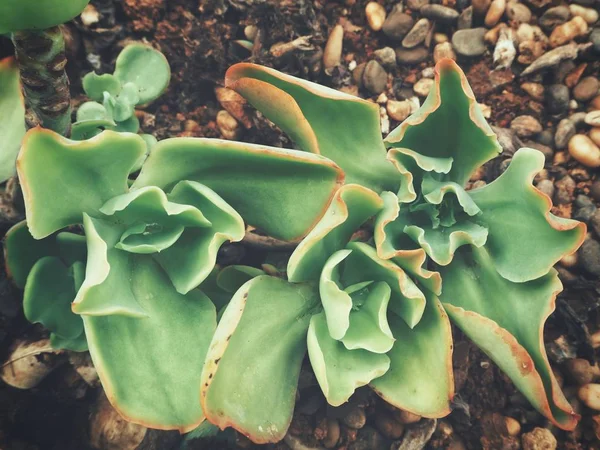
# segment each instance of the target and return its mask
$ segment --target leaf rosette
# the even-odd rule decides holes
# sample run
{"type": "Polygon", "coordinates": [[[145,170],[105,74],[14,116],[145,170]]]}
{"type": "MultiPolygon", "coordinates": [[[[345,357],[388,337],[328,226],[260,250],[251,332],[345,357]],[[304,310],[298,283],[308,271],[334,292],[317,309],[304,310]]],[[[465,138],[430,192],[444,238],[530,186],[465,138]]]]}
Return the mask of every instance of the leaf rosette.
{"type": "Polygon", "coordinates": [[[291,137],[301,149],[329,157],[344,169],[347,182],[360,184],[380,194],[384,204],[373,223],[377,257],[392,263],[408,258],[421,260],[428,269],[438,271],[444,281],[438,296],[450,318],[506,372],[535,408],[561,428],[573,429],[578,418],[560,390],[550,367],[543,344],[544,322],[554,309],[554,299],[562,287],[552,266],[564,256],[577,250],[585,237],[585,225],[576,221],[553,216],[550,199],[532,186],[534,175],[544,167],[544,157],[539,151],[525,148],[516,152],[506,172],[486,186],[468,191],[464,187],[474,171],[501,152],[501,147],[482,114],[465,76],[453,60],[442,60],[436,66],[435,83],[422,107],[382,140],[379,125],[378,105],[267,68],[245,63],[235,65],[227,72],[226,85],[238,92],[291,137]]]}

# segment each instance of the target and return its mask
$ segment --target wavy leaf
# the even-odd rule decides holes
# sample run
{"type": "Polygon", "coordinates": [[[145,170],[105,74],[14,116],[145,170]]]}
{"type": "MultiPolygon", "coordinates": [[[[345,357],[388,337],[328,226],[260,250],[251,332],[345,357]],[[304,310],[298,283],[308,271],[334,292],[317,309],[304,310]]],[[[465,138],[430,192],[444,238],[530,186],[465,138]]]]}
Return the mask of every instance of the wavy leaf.
{"type": "Polygon", "coordinates": [[[384,374],[389,369],[390,361],[386,355],[373,353],[369,351],[360,349],[354,350],[348,350],[343,343],[332,338],[329,333],[324,312],[311,317],[307,340],[309,356],[315,375],[328,402],[333,406],[339,406],[346,402],[358,387],[364,386],[374,379],[384,374]]]}
{"type": "Polygon", "coordinates": [[[373,191],[357,185],[345,185],[337,191],[324,216],[298,246],[289,259],[287,270],[288,279],[292,282],[300,282],[318,279],[327,259],[335,252],[345,247],[354,232],[358,230],[361,225],[378,211],[383,205],[382,201],[373,191]]]}
{"type": "Polygon", "coordinates": [[[16,173],[16,168],[15,164],[22,140],[25,134],[25,107],[19,77],[19,71],[14,58],[11,57],[0,60],[0,117],[3,117],[0,121],[0,182],[5,181],[16,173]]]}
{"type": "Polygon", "coordinates": [[[285,436],[291,420],[302,361],[306,352],[306,337],[312,312],[318,307],[318,299],[312,287],[305,285],[296,285],[268,276],[260,276],[249,281],[238,290],[227,307],[220,321],[210,346],[201,378],[201,398],[202,406],[208,420],[223,429],[231,426],[257,443],[277,442],[285,436]]]}
{"type": "Polygon", "coordinates": [[[560,218],[551,214],[551,199],[531,185],[534,175],[544,167],[544,155],[536,150],[525,148],[516,152],[508,169],[495,181],[481,188],[468,193],[483,212],[477,220],[489,229],[488,238],[485,246],[498,271],[504,278],[516,282],[522,282],[536,279],[546,274],[554,264],[566,254],[575,252],[584,240],[586,232],[585,224],[572,220],[560,218]]]}
{"type": "Polygon", "coordinates": [[[501,149],[494,134],[484,118],[464,74],[453,60],[445,59],[436,64],[435,83],[422,107],[388,135],[385,140],[387,146],[409,149],[423,156],[434,158],[452,158],[452,167],[446,178],[463,186],[474,170],[500,153],[501,149]]]}
{"type": "Polygon", "coordinates": [[[131,169],[145,153],[146,147],[144,141],[138,136],[131,134],[122,134],[106,131],[88,141],[72,141],[48,130],[37,128],[27,132],[17,163],[19,178],[23,189],[28,226],[33,237],[37,239],[43,238],[60,229],[70,225],[81,223],[82,213],[95,214],[104,203],[111,198],[128,191],[127,179],[131,169]]]}
{"type": "Polygon", "coordinates": [[[292,138],[302,150],[323,155],[333,160],[340,165],[346,174],[348,182],[359,184],[379,192],[383,190],[397,190],[401,177],[386,159],[386,151],[381,138],[379,111],[378,105],[359,98],[297,78],[284,74],[273,69],[246,63],[231,66],[226,75],[226,86],[237,91],[292,138]]]}
{"type": "Polygon", "coordinates": [[[200,388],[199,377],[210,341],[216,326],[216,312],[214,306],[206,296],[197,289],[184,296],[176,292],[167,276],[157,263],[148,255],[126,254],[130,262],[126,279],[120,281],[125,284],[105,295],[103,300],[117,303],[116,298],[127,290],[147,315],[141,318],[118,314],[108,315],[83,315],[85,330],[93,362],[108,398],[115,409],[127,420],[152,428],[168,430],[174,429],[184,433],[196,427],[205,419],[198,400],[200,388]]]}
{"type": "Polygon", "coordinates": [[[305,235],[315,224],[325,212],[335,192],[343,180],[343,173],[334,163],[317,155],[229,141],[195,138],[175,138],[161,141],[154,147],[132,189],[138,189],[145,186],[157,186],[167,191],[181,180],[196,181],[212,189],[237,211],[250,224],[260,228],[274,237],[289,240],[297,239],[305,235]]]}
{"type": "Polygon", "coordinates": [[[89,98],[95,102],[102,102],[104,99],[104,91],[113,96],[117,96],[121,90],[121,82],[111,74],[106,74],[98,75],[94,72],[90,72],[82,78],[82,84],[84,91],[89,98]]]}
{"type": "Polygon", "coordinates": [[[425,417],[442,417],[450,413],[450,402],[454,395],[454,382],[452,366],[452,352],[453,344],[450,324],[447,316],[437,296],[428,293],[426,306],[422,319],[412,330],[395,314],[389,315],[390,325],[396,341],[388,355],[391,362],[390,368],[383,376],[372,381],[371,386],[375,392],[389,403],[397,407],[425,417]]]}
{"type": "Polygon", "coordinates": [[[503,277],[496,269],[494,260],[485,248],[466,247],[458,250],[451,265],[440,268],[444,283],[441,299],[452,321],[490,357],[510,378],[536,409],[562,429],[574,429],[578,418],[562,393],[550,367],[544,346],[543,335],[544,323],[553,310],[556,296],[563,288],[554,269],[536,280],[520,283],[511,282],[503,277]]]}

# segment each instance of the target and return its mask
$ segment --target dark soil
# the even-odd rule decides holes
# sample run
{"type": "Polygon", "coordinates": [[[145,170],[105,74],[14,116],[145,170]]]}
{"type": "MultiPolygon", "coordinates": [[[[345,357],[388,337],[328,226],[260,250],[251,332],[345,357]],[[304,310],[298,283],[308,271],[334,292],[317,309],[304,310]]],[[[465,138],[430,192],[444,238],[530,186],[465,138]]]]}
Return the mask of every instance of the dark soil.
{"type": "MultiPolygon", "coordinates": [[[[226,68],[239,61],[251,61],[336,88],[351,84],[351,74],[344,69],[336,70],[330,78],[321,71],[321,52],[331,27],[343,19],[363,29],[358,33],[345,33],[343,57],[345,61],[367,62],[374,50],[391,44],[382,33],[371,32],[365,21],[365,0],[289,0],[269,1],[247,0],[91,0],[101,14],[100,22],[87,27],[79,20],[67,25],[69,71],[75,105],[83,101],[80,78],[93,69],[101,72],[110,71],[120,50],[132,40],[149,42],[167,56],[174,74],[169,89],[160,99],[140,113],[143,131],[159,138],[182,136],[221,137],[215,117],[221,108],[213,88],[222,85],[226,68]],[[314,51],[294,51],[276,59],[268,51],[272,45],[310,35],[314,51]],[[245,38],[243,28],[253,24],[259,29],[252,53],[234,42],[245,38]]],[[[84,450],[89,448],[89,419],[97,394],[96,390],[88,387],[68,364],[64,364],[34,389],[22,391],[0,384],[0,450],[84,450]]],[[[503,415],[517,418],[526,433],[537,426],[550,427],[545,419],[534,411],[493,363],[455,330],[455,357],[456,395],[453,412],[444,420],[468,449],[519,449],[519,438],[509,436],[501,419],[503,415]]],[[[565,358],[578,356],[594,362],[595,354],[588,337],[600,326],[598,312],[600,289],[597,282],[574,270],[564,281],[566,290],[558,297],[557,311],[548,322],[545,335],[552,363],[559,371],[565,358]]],[[[551,120],[540,103],[531,100],[512,79],[502,82],[490,79],[491,55],[487,54],[476,61],[460,61],[481,104],[493,105],[490,124],[505,128],[516,115],[531,114],[545,124],[551,120]]],[[[4,277],[0,281],[0,360],[4,360],[15,339],[43,337],[43,330],[26,322],[20,306],[21,294],[4,277]]],[[[291,432],[314,445],[322,434],[323,418],[340,413],[329,409],[315,384],[309,382],[301,389],[291,432]]],[[[367,407],[367,427],[358,431],[342,426],[340,449],[376,448],[367,442],[378,413],[390,408],[367,389],[362,389],[350,401],[367,407]]],[[[290,140],[261,116],[249,110],[250,128],[242,127],[238,140],[291,148],[290,140]]],[[[559,449],[584,449],[599,448],[589,424],[585,422],[572,434],[555,430],[559,449]]],[[[393,70],[393,84],[388,91],[400,99],[404,88],[411,88],[421,70],[434,64],[431,59],[414,67],[402,66],[393,70]]],[[[221,262],[259,262],[265,256],[238,244],[222,251],[221,262]]],[[[178,449],[180,437],[171,433],[153,432],[170,438],[144,444],[143,448],[178,449]]],[[[427,448],[451,448],[451,440],[439,425],[427,448]]],[[[189,449],[227,448],[225,443],[196,441],[189,449]]],[[[9,40],[0,37],[0,57],[11,54],[12,47],[9,40]]],[[[576,191],[587,194],[592,179],[579,179],[576,191]]],[[[560,167],[549,165],[548,170],[566,173],[576,166],[570,162],[560,167]]],[[[585,74],[599,74],[600,62],[590,60],[585,74]]],[[[236,436],[237,444],[242,448],[254,447],[241,436],[236,436]]],[[[567,394],[572,397],[574,392],[566,380],[567,394]]],[[[284,443],[270,447],[281,449],[288,448],[284,443]]],[[[385,0],[387,9],[397,1],[385,0]]],[[[499,160],[489,164],[492,168],[501,164],[499,160]]]]}

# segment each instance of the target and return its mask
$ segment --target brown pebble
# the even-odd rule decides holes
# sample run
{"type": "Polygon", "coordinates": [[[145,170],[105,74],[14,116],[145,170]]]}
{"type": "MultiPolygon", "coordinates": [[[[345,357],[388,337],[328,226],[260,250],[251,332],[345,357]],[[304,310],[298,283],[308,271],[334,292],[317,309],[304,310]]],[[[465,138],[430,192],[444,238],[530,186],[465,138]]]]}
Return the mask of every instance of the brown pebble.
{"type": "Polygon", "coordinates": [[[577,16],[565,23],[556,27],[552,32],[549,39],[551,47],[557,47],[566,44],[574,39],[587,33],[588,29],[588,23],[582,18],[577,16]]]}
{"type": "Polygon", "coordinates": [[[399,122],[403,122],[411,113],[411,103],[407,100],[400,101],[394,100],[389,100],[386,105],[386,110],[390,118],[394,120],[399,122]]]}
{"type": "Polygon", "coordinates": [[[600,167],[600,149],[588,136],[581,134],[577,134],[569,140],[568,149],[570,155],[575,159],[586,167],[595,168],[600,167]]]}
{"type": "Polygon", "coordinates": [[[476,15],[481,16],[485,15],[487,12],[491,4],[491,0],[472,0],[473,11],[476,15]]]}
{"type": "Polygon", "coordinates": [[[538,120],[533,117],[529,115],[521,115],[523,116],[518,116],[513,119],[510,125],[510,129],[514,131],[519,137],[530,137],[536,135],[542,131],[542,127],[538,120]]]}
{"type": "Polygon", "coordinates": [[[341,25],[336,25],[330,33],[323,53],[323,65],[325,73],[329,75],[331,74],[333,69],[340,64],[341,60],[343,44],[344,30],[341,25]]]}
{"type": "Polygon", "coordinates": [[[394,417],[397,421],[406,425],[415,423],[420,421],[422,417],[418,415],[404,410],[398,409],[394,411],[394,417]]]}
{"type": "Polygon", "coordinates": [[[374,419],[374,424],[377,429],[387,438],[392,440],[399,439],[403,435],[405,426],[401,423],[395,420],[388,414],[381,412],[377,412],[374,419]]]}
{"type": "Polygon", "coordinates": [[[553,434],[549,430],[545,428],[541,428],[537,427],[532,431],[528,433],[523,434],[521,439],[522,445],[523,450],[555,450],[557,447],[557,441],[553,434]]]}
{"type": "Polygon", "coordinates": [[[448,58],[456,61],[456,54],[450,42],[443,42],[438,44],[434,47],[433,56],[435,64],[436,63],[443,59],[448,58]]]}
{"type": "Polygon", "coordinates": [[[366,423],[366,415],[364,409],[360,407],[354,407],[350,409],[342,419],[343,423],[347,426],[353,429],[361,429],[366,423]]]}
{"type": "Polygon", "coordinates": [[[507,4],[506,10],[506,15],[509,19],[511,21],[515,23],[526,23],[530,22],[532,15],[531,10],[524,4],[516,1],[512,1],[507,4]]]}
{"type": "Polygon", "coordinates": [[[217,115],[216,120],[219,130],[224,138],[228,140],[234,140],[238,138],[240,133],[240,129],[239,125],[237,121],[230,113],[225,110],[221,110],[217,115]]]}
{"type": "Polygon", "coordinates": [[[596,410],[600,410],[600,384],[589,383],[581,387],[578,391],[578,396],[581,401],[589,408],[596,410]]]}
{"type": "Polygon", "coordinates": [[[505,422],[507,431],[510,436],[517,436],[520,434],[521,428],[521,424],[515,419],[509,416],[505,417],[505,422]]]}
{"type": "Polygon", "coordinates": [[[381,30],[386,18],[386,12],[383,6],[376,2],[372,1],[367,4],[365,10],[367,21],[370,27],[373,31],[377,31],[381,30]]]}
{"type": "Polygon", "coordinates": [[[340,429],[339,422],[335,419],[331,418],[327,418],[327,435],[323,441],[323,445],[327,448],[334,448],[339,440],[340,434],[340,429]]]}
{"type": "Polygon", "coordinates": [[[567,371],[572,379],[579,385],[589,384],[600,375],[600,370],[597,365],[592,365],[586,360],[582,358],[575,358],[567,361],[565,365],[567,371]]]}
{"type": "Polygon", "coordinates": [[[600,147],[600,128],[596,127],[595,127],[591,129],[588,136],[596,145],[600,147]]]}
{"type": "Polygon", "coordinates": [[[496,25],[500,20],[503,15],[506,8],[506,0],[493,0],[486,14],[484,22],[487,27],[492,27],[496,25]]]}
{"type": "Polygon", "coordinates": [[[590,100],[597,96],[599,92],[600,88],[600,81],[596,78],[592,76],[589,76],[584,78],[577,84],[573,90],[573,96],[576,100],[585,102],[590,100]]]}
{"type": "Polygon", "coordinates": [[[545,89],[543,85],[539,83],[527,82],[521,84],[521,88],[530,96],[535,100],[540,101],[544,101],[544,95],[545,89]]]}

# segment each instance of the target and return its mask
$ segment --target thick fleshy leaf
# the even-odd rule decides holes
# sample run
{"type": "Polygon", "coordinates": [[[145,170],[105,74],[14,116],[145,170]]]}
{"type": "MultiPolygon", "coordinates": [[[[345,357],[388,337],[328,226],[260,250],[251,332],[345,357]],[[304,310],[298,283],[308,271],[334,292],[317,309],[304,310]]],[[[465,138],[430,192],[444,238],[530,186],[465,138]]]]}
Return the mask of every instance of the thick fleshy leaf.
{"type": "Polygon", "coordinates": [[[365,281],[382,281],[387,283],[391,289],[390,309],[400,315],[412,329],[420,320],[425,308],[425,295],[406,272],[392,261],[382,259],[377,256],[376,250],[369,245],[358,242],[352,242],[346,247],[352,251],[345,260],[340,282],[346,286],[365,281]]]}
{"type": "Polygon", "coordinates": [[[514,283],[502,277],[495,268],[495,262],[485,248],[468,247],[459,250],[451,265],[440,268],[444,284],[441,299],[452,321],[490,357],[510,378],[536,409],[558,426],[565,429],[573,429],[577,422],[577,416],[563,395],[550,367],[544,346],[543,331],[545,321],[554,309],[555,298],[562,286],[554,269],[536,280],[520,283],[514,283]]]}
{"type": "Polygon", "coordinates": [[[83,88],[87,96],[92,100],[96,102],[102,102],[104,99],[104,91],[113,96],[117,96],[121,90],[121,84],[119,80],[111,74],[106,74],[98,75],[94,72],[90,72],[83,77],[82,82],[83,88]]]}
{"type": "Polygon", "coordinates": [[[343,343],[332,338],[329,333],[324,312],[311,317],[307,340],[309,357],[317,379],[329,404],[339,406],[347,401],[357,388],[365,385],[374,379],[384,374],[389,369],[390,359],[384,354],[376,354],[363,349],[348,350],[343,343]]]}
{"type": "Polygon", "coordinates": [[[216,326],[216,312],[214,306],[207,297],[196,289],[184,296],[176,292],[167,276],[157,263],[148,255],[126,254],[131,261],[127,274],[126,285],[107,294],[106,300],[116,302],[111,297],[120,296],[125,288],[146,313],[146,317],[140,318],[123,315],[92,316],[83,315],[85,330],[92,359],[108,398],[117,411],[128,420],[152,428],[178,430],[183,433],[194,429],[204,418],[198,397],[200,386],[199,377],[210,341],[216,326]]]}
{"type": "Polygon", "coordinates": [[[204,228],[187,227],[179,239],[170,247],[154,256],[169,276],[178,292],[185,293],[199,285],[211,272],[216,262],[218,250],[225,241],[240,241],[244,237],[245,229],[243,220],[237,212],[218,195],[209,188],[199,183],[188,181],[179,182],[168,196],[171,201],[194,206],[202,212],[212,226],[204,228]]]}
{"type": "Polygon", "coordinates": [[[544,166],[544,155],[536,150],[525,148],[516,152],[507,170],[495,181],[481,188],[468,192],[482,211],[479,221],[489,229],[486,247],[499,273],[509,280],[517,282],[529,281],[545,275],[555,263],[566,254],[575,252],[585,238],[586,228],[583,223],[572,220],[557,217],[550,213],[552,205],[549,198],[531,184],[534,177],[544,166]]]}
{"type": "Polygon", "coordinates": [[[488,229],[471,221],[465,221],[448,227],[443,227],[433,228],[430,226],[421,226],[411,225],[404,227],[404,233],[409,236],[423,248],[433,261],[441,265],[446,265],[450,263],[456,250],[463,245],[471,244],[475,246],[480,247],[485,244],[488,234],[488,229]]]}
{"type": "Polygon", "coordinates": [[[425,417],[442,417],[450,413],[450,403],[454,394],[454,383],[452,365],[452,352],[453,344],[450,324],[447,316],[440,302],[435,295],[428,293],[426,309],[420,322],[412,330],[395,314],[389,315],[390,325],[396,341],[388,355],[391,361],[390,369],[381,377],[371,382],[372,388],[389,403],[400,408],[425,417]]]}
{"type": "Polygon", "coordinates": [[[28,226],[33,237],[39,239],[48,236],[53,232],[70,225],[81,223],[83,213],[97,214],[98,210],[107,200],[128,191],[127,178],[136,162],[145,154],[146,148],[144,141],[138,136],[131,134],[122,134],[106,131],[87,141],[72,141],[48,130],[37,128],[28,132],[17,161],[17,168],[24,195],[28,226]]]}
{"type": "Polygon", "coordinates": [[[0,116],[2,119],[0,121],[0,182],[5,181],[16,173],[16,166],[15,164],[22,140],[25,134],[25,107],[19,79],[19,71],[14,58],[11,57],[0,60],[0,116]]]}
{"type": "Polygon", "coordinates": [[[90,0],[73,0],[66,2],[63,0],[46,0],[42,1],[22,0],[3,0],[0,4],[0,34],[4,34],[17,31],[28,30],[41,30],[50,28],[67,22],[82,12],[90,0]]]}
{"type": "Polygon", "coordinates": [[[58,257],[47,256],[36,261],[28,277],[23,298],[23,305],[25,316],[30,322],[39,323],[59,337],[69,340],[79,337],[83,331],[83,323],[80,317],[71,311],[71,303],[74,299],[76,294],[76,285],[72,271],[58,257]]]}
{"type": "Polygon", "coordinates": [[[343,168],[349,183],[359,184],[379,192],[383,190],[397,190],[400,180],[400,175],[386,159],[386,151],[381,138],[379,111],[377,104],[279,72],[273,69],[251,64],[243,63],[231,66],[226,75],[226,86],[237,91],[292,138],[302,150],[323,155],[333,160],[343,168]]]}
{"type": "Polygon", "coordinates": [[[385,140],[387,147],[400,147],[412,150],[421,155],[434,158],[452,158],[452,167],[446,179],[463,185],[477,168],[501,152],[501,148],[494,134],[484,118],[464,74],[453,60],[445,59],[436,64],[435,83],[422,107],[388,135],[385,140]]]}
{"type": "Polygon", "coordinates": [[[66,266],[70,266],[77,261],[85,261],[86,257],[85,237],[71,233],[62,232],[50,237],[39,240],[34,239],[29,232],[26,221],[22,221],[13,226],[6,234],[4,244],[6,267],[9,275],[18,287],[24,289],[27,278],[34,264],[40,259],[47,256],[59,257],[66,266]]]}
{"type": "Polygon", "coordinates": [[[73,311],[78,314],[102,316],[115,315],[123,315],[141,318],[147,317],[147,313],[139,303],[130,285],[132,273],[136,270],[137,260],[132,253],[117,249],[116,246],[126,228],[104,220],[94,219],[84,213],[83,218],[88,250],[88,254],[85,279],[77,294],[72,306],[73,311]]]}
{"type": "Polygon", "coordinates": [[[254,267],[239,265],[234,265],[221,268],[216,266],[200,286],[200,290],[206,294],[215,305],[219,313],[218,320],[219,320],[224,307],[228,304],[235,293],[246,282],[258,276],[267,274],[263,271],[254,267]]]}
{"type": "Polygon", "coordinates": [[[260,276],[249,281],[240,288],[227,307],[218,326],[210,346],[202,375],[201,403],[207,419],[222,429],[231,426],[257,443],[277,442],[284,437],[291,421],[301,364],[306,352],[306,341],[310,318],[319,308],[318,296],[314,288],[308,285],[292,284],[280,279],[268,276],[260,276]]]}
{"type": "Polygon", "coordinates": [[[86,337],[83,331],[79,336],[73,339],[66,339],[59,336],[53,333],[50,333],[50,343],[53,349],[63,349],[70,350],[76,352],[84,352],[89,350],[86,337]]]}
{"type": "Polygon", "coordinates": [[[357,231],[362,224],[382,208],[383,202],[373,191],[357,185],[344,185],[336,194],[323,217],[306,237],[302,241],[295,250],[289,260],[287,268],[287,275],[290,282],[300,282],[318,279],[324,265],[328,258],[335,252],[345,247],[353,233],[357,231]]]}
{"type": "Polygon", "coordinates": [[[130,83],[134,84],[137,89],[139,99],[134,103],[143,104],[151,102],[160,96],[167,87],[169,83],[171,74],[168,62],[164,55],[160,52],[147,45],[137,43],[127,45],[117,58],[114,75],[123,85],[130,83]]]}
{"type": "MultiPolygon", "coordinates": [[[[344,290],[340,283],[340,264],[349,256],[352,251],[347,249],[343,249],[336,252],[328,259],[320,274],[319,287],[319,291],[324,310],[324,314],[327,321],[330,336],[334,339],[341,340],[346,333],[350,324],[350,315],[353,305],[352,299],[349,293],[344,290]]],[[[370,282],[373,280],[366,280],[370,282]]]]}
{"type": "Polygon", "coordinates": [[[325,212],[334,193],[343,181],[343,173],[334,163],[322,157],[301,152],[221,140],[197,138],[175,138],[161,141],[153,149],[132,188],[137,189],[147,186],[156,186],[168,190],[181,180],[196,181],[214,190],[250,224],[263,230],[274,237],[286,240],[298,239],[305,235],[315,224],[325,212]]]}

